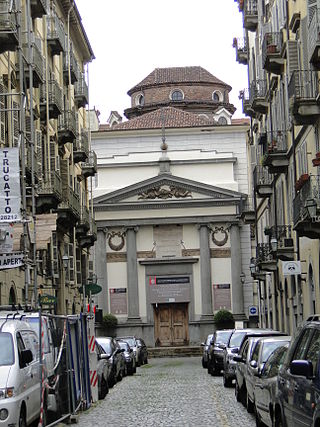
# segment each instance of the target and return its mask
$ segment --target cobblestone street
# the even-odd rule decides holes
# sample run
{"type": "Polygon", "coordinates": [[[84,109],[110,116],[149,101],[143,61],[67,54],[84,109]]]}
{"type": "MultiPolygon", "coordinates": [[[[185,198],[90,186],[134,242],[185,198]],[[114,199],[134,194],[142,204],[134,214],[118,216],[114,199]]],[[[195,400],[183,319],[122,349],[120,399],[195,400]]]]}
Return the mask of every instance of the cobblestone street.
{"type": "Polygon", "coordinates": [[[99,401],[93,408],[80,415],[78,427],[99,426],[116,426],[120,427],[143,426],[201,426],[230,427],[237,426],[248,427],[255,426],[255,418],[239,403],[235,401],[234,388],[227,389],[223,387],[222,377],[213,377],[207,374],[207,370],[201,367],[201,357],[191,357],[187,358],[161,358],[149,359],[149,364],[137,369],[137,374],[133,376],[124,378],[121,382],[115,385],[103,401],[99,401]]]}

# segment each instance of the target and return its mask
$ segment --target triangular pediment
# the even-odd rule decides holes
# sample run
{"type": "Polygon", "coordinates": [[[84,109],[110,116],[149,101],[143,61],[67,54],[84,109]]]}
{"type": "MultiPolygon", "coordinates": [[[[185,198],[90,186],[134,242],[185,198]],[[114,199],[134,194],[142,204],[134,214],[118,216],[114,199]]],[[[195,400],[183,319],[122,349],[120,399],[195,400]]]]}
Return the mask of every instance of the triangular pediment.
{"type": "Polygon", "coordinates": [[[223,202],[227,204],[234,204],[247,197],[245,194],[219,187],[210,185],[165,173],[148,179],[120,189],[110,193],[94,198],[94,204],[95,208],[102,208],[104,206],[129,204],[133,205],[150,204],[172,203],[183,203],[187,204],[197,202],[223,202]]]}

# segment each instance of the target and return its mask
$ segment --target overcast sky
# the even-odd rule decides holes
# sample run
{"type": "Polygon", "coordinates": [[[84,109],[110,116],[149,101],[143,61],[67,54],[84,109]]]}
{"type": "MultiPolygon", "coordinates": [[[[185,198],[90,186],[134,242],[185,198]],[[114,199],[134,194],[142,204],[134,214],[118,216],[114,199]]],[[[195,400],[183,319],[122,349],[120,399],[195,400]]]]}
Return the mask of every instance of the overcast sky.
{"type": "Polygon", "coordinates": [[[75,0],[96,59],[89,66],[90,109],[94,107],[101,112],[100,123],[106,123],[111,110],[117,110],[122,116],[124,109],[130,107],[130,98],[126,92],[141,81],[156,68],[187,66],[201,66],[215,76],[231,86],[230,101],[238,109],[233,117],[242,117],[242,105],[238,98],[239,91],[248,86],[246,66],[236,62],[235,50],[232,46],[233,37],[243,37],[242,17],[235,0],[162,0],[158,2],[151,0],[75,0]]]}

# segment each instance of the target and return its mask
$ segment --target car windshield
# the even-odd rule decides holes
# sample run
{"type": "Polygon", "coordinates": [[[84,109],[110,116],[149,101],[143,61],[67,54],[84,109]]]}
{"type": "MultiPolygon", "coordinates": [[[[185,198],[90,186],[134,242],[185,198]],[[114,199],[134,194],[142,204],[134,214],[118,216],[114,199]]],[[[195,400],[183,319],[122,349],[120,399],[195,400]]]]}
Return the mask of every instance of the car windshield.
{"type": "Polygon", "coordinates": [[[109,340],[105,340],[101,341],[99,339],[99,343],[105,352],[106,354],[110,354],[112,353],[111,342],[109,340]]]}
{"type": "Polygon", "coordinates": [[[129,347],[127,343],[123,341],[118,341],[118,343],[121,349],[125,349],[123,350],[128,351],[129,349],[129,347]]]}
{"type": "Polygon", "coordinates": [[[226,344],[231,334],[231,332],[223,331],[218,331],[216,334],[216,343],[219,343],[226,344]]]}
{"type": "Polygon", "coordinates": [[[270,355],[279,347],[284,345],[284,342],[282,341],[278,341],[276,342],[268,342],[263,346],[262,355],[262,362],[266,362],[270,355]]]}
{"type": "Polygon", "coordinates": [[[8,365],[7,366],[13,365],[14,361],[14,351],[12,338],[11,334],[2,332],[0,334],[0,346],[1,350],[0,355],[0,366],[8,365]]]}
{"type": "Polygon", "coordinates": [[[122,340],[126,341],[129,345],[131,347],[135,347],[136,345],[135,339],[133,338],[126,338],[122,340]]]}
{"type": "Polygon", "coordinates": [[[230,340],[229,347],[233,348],[234,347],[239,347],[241,343],[243,338],[246,334],[246,332],[244,331],[240,332],[234,332],[231,337],[230,340]]]}

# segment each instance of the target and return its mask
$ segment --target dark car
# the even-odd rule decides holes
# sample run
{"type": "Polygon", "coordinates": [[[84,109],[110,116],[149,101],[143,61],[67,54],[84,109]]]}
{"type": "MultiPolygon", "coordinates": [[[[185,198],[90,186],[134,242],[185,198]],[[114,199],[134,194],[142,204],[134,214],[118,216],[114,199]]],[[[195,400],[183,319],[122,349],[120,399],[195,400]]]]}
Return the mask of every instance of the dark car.
{"type": "Polygon", "coordinates": [[[143,339],[141,338],[137,338],[138,351],[139,363],[140,365],[147,364],[148,362],[148,352],[147,347],[143,339]]]}
{"type": "Polygon", "coordinates": [[[277,348],[286,344],[290,342],[291,338],[290,336],[276,336],[272,337],[264,337],[259,339],[255,345],[253,350],[251,359],[248,365],[245,380],[246,380],[247,394],[247,412],[253,412],[254,410],[255,402],[254,387],[257,377],[263,368],[268,358],[273,352],[277,348]]]}
{"type": "MultiPolygon", "coordinates": [[[[316,427],[320,426],[320,403],[319,399],[320,393],[320,320],[313,320],[305,323],[300,329],[290,345],[284,362],[279,371],[278,378],[278,401],[275,412],[275,425],[291,427],[309,426],[316,427]]],[[[313,316],[318,319],[320,316],[313,316]]]]}
{"type": "Polygon", "coordinates": [[[213,337],[213,334],[209,334],[204,342],[201,343],[202,348],[203,346],[202,362],[202,366],[203,368],[207,368],[208,366],[208,353],[209,347],[213,337]]]}
{"type": "Polygon", "coordinates": [[[209,374],[214,375],[220,374],[223,367],[223,345],[226,345],[234,329],[227,329],[225,330],[219,330],[214,333],[211,340],[208,351],[208,360],[207,365],[209,374]]]}
{"type": "Polygon", "coordinates": [[[121,381],[123,377],[123,359],[121,353],[123,352],[114,338],[110,337],[97,337],[96,340],[101,346],[106,354],[109,356],[109,362],[111,365],[108,381],[109,386],[112,387],[117,381],[121,381]]]}
{"type": "Polygon", "coordinates": [[[110,373],[111,369],[110,365],[108,361],[109,357],[105,352],[103,348],[96,342],[95,348],[97,356],[97,366],[98,388],[98,398],[100,399],[104,399],[109,390],[108,380],[110,373]]]}
{"type": "Polygon", "coordinates": [[[125,361],[128,375],[133,375],[136,371],[136,362],[134,354],[128,343],[126,341],[118,340],[117,339],[118,345],[119,343],[120,348],[124,350],[122,354],[123,354],[125,361]]]}
{"type": "Polygon", "coordinates": [[[232,387],[232,382],[235,378],[236,365],[237,363],[234,359],[235,356],[238,355],[240,347],[244,340],[252,336],[256,336],[279,335],[286,335],[278,331],[275,331],[271,329],[253,328],[249,328],[245,329],[238,329],[234,330],[229,339],[227,344],[224,349],[223,362],[223,383],[225,387],[232,387]]]}
{"type": "Polygon", "coordinates": [[[279,347],[271,354],[257,378],[254,386],[255,402],[256,425],[259,426],[265,425],[268,427],[273,427],[275,424],[274,416],[275,410],[275,404],[277,400],[278,391],[277,384],[277,375],[286,355],[288,349],[289,343],[279,347]]]}
{"type": "Polygon", "coordinates": [[[126,341],[132,349],[135,357],[136,359],[136,366],[140,366],[140,348],[138,347],[137,338],[138,337],[132,336],[125,336],[121,337],[118,337],[119,340],[126,341]]]}

